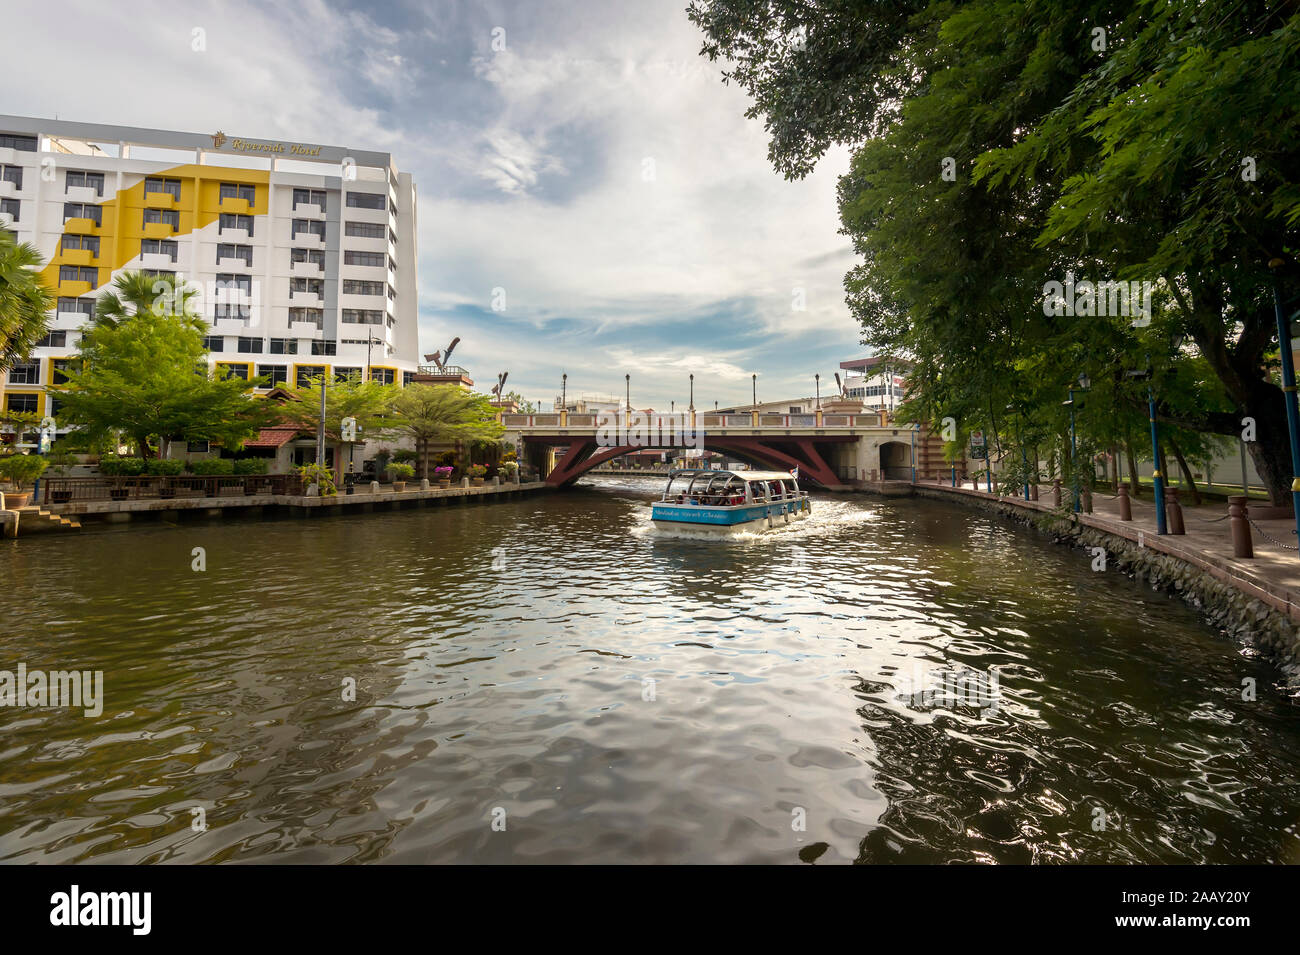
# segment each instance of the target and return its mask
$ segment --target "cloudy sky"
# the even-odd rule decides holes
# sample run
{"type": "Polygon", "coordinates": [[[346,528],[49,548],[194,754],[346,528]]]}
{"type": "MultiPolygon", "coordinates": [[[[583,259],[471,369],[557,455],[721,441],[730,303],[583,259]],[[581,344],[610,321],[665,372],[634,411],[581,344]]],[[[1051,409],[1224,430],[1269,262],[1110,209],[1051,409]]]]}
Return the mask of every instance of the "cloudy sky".
{"type": "Polygon", "coordinates": [[[685,0],[520,0],[509,2],[288,3],[172,3],[42,3],[39,17],[9,17],[0,113],[206,132],[219,128],[250,137],[300,140],[390,151],[415,176],[419,193],[421,342],[429,352],[460,335],[456,357],[485,389],[506,369],[510,388],[550,405],[567,371],[570,394],[621,394],[630,372],[634,406],[663,408],[687,401],[687,375],[695,372],[697,407],[748,401],[751,373],[758,373],[760,401],[812,394],[814,372],[829,380],[839,361],[864,352],[843,302],[842,279],[853,258],[848,241],[836,231],[835,178],[848,166],[845,153],[831,153],[812,178],[789,184],[768,165],[762,122],[744,119],[745,94],[722,84],[716,68],[698,55],[702,37],[684,15],[685,0]],[[495,288],[505,289],[505,311],[491,308],[495,288]],[[206,50],[194,51],[194,30],[202,29],[206,50]]]}

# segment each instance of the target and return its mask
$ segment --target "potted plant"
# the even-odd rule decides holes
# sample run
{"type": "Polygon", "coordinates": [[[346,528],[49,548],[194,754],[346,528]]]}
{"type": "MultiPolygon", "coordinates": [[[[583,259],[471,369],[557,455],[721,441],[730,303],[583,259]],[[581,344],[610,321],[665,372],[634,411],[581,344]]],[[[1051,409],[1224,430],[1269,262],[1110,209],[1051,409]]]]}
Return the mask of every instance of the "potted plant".
{"type": "Polygon", "coordinates": [[[337,490],[333,470],[327,466],[313,463],[301,466],[297,468],[298,473],[304,482],[317,487],[319,496],[324,497],[337,495],[337,490]]]}
{"type": "Polygon", "coordinates": [[[145,461],[140,458],[105,455],[100,458],[98,466],[100,474],[114,479],[109,486],[109,496],[111,500],[118,501],[127,499],[130,494],[130,482],[123,479],[143,474],[145,461]]]}
{"type": "Polygon", "coordinates": [[[469,467],[467,471],[470,480],[471,486],[482,486],[487,472],[486,465],[477,464],[469,467]]]}
{"type": "Polygon", "coordinates": [[[386,469],[390,476],[394,491],[399,493],[405,490],[406,482],[415,475],[415,471],[414,467],[405,463],[395,462],[389,464],[386,469]]]}
{"type": "Polygon", "coordinates": [[[5,508],[13,510],[26,506],[30,502],[31,492],[23,490],[24,486],[32,484],[46,469],[48,462],[45,458],[38,455],[14,453],[0,458],[0,475],[11,481],[16,490],[5,494],[5,508]]]}
{"type": "Polygon", "coordinates": [[[513,482],[517,481],[518,469],[518,461],[509,459],[502,462],[500,466],[500,472],[504,474],[507,482],[513,482]]]}
{"type": "Polygon", "coordinates": [[[181,474],[184,469],[184,462],[179,460],[151,458],[145,462],[144,470],[146,474],[160,477],[159,488],[159,497],[169,499],[176,496],[176,488],[170,478],[181,474]]]}
{"type": "MultiPolygon", "coordinates": [[[[47,457],[50,473],[64,477],[68,476],[70,470],[76,463],[76,459],[73,454],[65,450],[58,450],[50,453],[47,457]]],[[[70,486],[60,486],[52,484],[50,490],[49,498],[51,503],[58,504],[68,503],[73,495],[70,486]]]]}
{"type": "Polygon", "coordinates": [[[449,488],[454,469],[450,466],[437,466],[433,471],[435,480],[440,488],[449,488]]]}

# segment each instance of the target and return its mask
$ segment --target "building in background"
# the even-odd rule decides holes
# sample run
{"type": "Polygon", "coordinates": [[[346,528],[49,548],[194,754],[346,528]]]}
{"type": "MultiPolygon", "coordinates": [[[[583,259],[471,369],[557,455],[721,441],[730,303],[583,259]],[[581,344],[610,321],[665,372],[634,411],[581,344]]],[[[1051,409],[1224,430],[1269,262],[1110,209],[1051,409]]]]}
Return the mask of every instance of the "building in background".
{"type": "Polygon", "coordinates": [[[874,356],[839,362],[839,368],[843,371],[844,392],[845,398],[861,400],[867,410],[893,411],[906,396],[906,376],[912,367],[911,363],[901,359],[888,359],[874,356]]]}
{"type": "Polygon", "coordinates": [[[200,288],[199,308],[209,327],[210,362],[226,374],[248,379],[265,375],[268,388],[323,374],[358,374],[388,383],[408,384],[418,371],[416,187],[409,174],[398,171],[389,153],[280,140],[252,139],[219,131],[210,135],[0,115],[0,225],[36,247],[48,263],[43,275],[58,297],[49,333],[28,362],[10,370],[3,385],[2,408],[58,417],[58,399],[44,390],[60,381],[60,368],[75,353],[81,327],[93,312],[96,299],[124,269],[174,275],[200,288]]]}

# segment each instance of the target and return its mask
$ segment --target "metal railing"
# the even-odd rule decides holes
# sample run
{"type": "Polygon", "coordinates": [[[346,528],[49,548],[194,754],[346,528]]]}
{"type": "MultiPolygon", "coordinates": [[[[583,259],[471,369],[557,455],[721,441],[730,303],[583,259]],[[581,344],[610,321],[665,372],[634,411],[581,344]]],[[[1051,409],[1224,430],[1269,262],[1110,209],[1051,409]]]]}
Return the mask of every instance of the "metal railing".
{"type": "MultiPolygon", "coordinates": [[[[663,414],[589,414],[570,413],[563,420],[558,413],[503,413],[501,423],[508,429],[556,428],[565,429],[584,429],[617,425],[629,428],[652,428],[658,430],[687,430],[692,426],[689,413],[663,414]]],[[[896,427],[897,425],[882,424],[880,414],[825,414],[819,427],[816,414],[760,414],[757,426],[751,413],[721,414],[696,412],[695,426],[704,429],[724,429],[728,428],[785,430],[802,429],[834,429],[896,427]]]]}
{"type": "Polygon", "coordinates": [[[298,475],[235,475],[175,476],[142,475],[105,477],[46,477],[41,480],[42,504],[47,505],[109,500],[114,501],[184,498],[223,498],[260,495],[296,496],[304,493],[304,483],[298,475]]]}

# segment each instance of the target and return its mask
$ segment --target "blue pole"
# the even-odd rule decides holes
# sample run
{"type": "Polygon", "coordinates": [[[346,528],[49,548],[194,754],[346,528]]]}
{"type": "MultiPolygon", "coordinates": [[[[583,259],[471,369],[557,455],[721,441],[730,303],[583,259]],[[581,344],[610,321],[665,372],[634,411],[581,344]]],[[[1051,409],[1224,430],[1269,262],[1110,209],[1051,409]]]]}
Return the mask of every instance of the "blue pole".
{"type": "Polygon", "coordinates": [[[1300,409],[1297,405],[1296,380],[1291,350],[1290,330],[1279,287],[1275,279],[1273,287],[1276,317],[1279,339],[1285,401],[1288,421],[1293,474],[1292,491],[1294,516],[1296,521],[1298,540],[1300,540],[1300,409]]]}
{"type": "Polygon", "coordinates": [[[955,463],[952,466],[952,487],[955,488],[956,484],[956,478],[955,463]]]}
{"type": "Polygon", "coordinates": [[[1153,453],[1153,480],[1158,536],[1167,534],[1163,479],[1159,467],[1160,458],[1159,454],[1158,431],[1156,415],[1156,404],[1153,391],[1149,386],[1148,390],[1149,402],[1149,415],[1153,453]]]}
{"type": "Polygon", "coordinates": [[[1074,404],[1074,390],[1069,388],[1070,416],[1070,422],[1072,489],[1073,509],[1075,513],[1079,513],[1081,509],[1077,459],[1077,451],[1074,404]]]}

